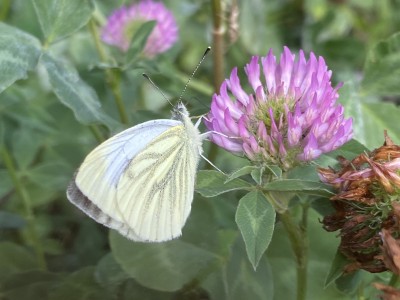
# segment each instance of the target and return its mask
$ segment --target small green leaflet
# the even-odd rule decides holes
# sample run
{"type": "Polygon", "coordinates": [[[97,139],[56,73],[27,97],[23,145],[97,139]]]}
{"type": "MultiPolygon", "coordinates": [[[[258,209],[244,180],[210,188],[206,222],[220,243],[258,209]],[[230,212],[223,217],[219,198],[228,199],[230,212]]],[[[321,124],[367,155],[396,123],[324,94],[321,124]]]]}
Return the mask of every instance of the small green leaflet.
{"type": "Polygon", "coordinates": [[[206,197],[213,197],[230,191],[239,190],[249,190],[253,187],[247,182],[238,178],[228,181],[228,177],[220,172],[216,171],[208,170],[203,170],[198,172],[196,185],[195,190],[203,196],[206,197]]]}
{"type": "Polygon", "coordinates": [[[272,206],[260,191],[253,191],[244,196],[240,201],[236,213],[235,220],[242,234],[246,247],[246,251],[249,259],[255,270],[261,258],[271,241],[274,229],[276,213],[272,206]]]}

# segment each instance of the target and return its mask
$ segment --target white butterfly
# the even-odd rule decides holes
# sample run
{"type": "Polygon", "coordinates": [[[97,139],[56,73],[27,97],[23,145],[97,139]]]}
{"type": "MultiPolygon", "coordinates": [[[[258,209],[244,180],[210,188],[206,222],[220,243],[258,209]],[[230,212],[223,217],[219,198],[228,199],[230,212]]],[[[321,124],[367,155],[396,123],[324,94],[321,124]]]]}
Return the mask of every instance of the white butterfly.
{"type": "Polygon", "coordinates": [[[128,129],[107,140],[94,149],[85,159],[75,175],[67,190],[67,196],[70,201],[96,221],[117,231],[128,238],[136,241],[159,242],[173,239],[181,235],[181,230],[189,215],[193,198],[195,179],[198,164],[202,151],[202,142],[208,134],[200,134],[198,128],[200,120],[195,124],[191,122],[188,111],[181,102],[174,107],[172,119],[162,119],[145,122],[128,129]]]}

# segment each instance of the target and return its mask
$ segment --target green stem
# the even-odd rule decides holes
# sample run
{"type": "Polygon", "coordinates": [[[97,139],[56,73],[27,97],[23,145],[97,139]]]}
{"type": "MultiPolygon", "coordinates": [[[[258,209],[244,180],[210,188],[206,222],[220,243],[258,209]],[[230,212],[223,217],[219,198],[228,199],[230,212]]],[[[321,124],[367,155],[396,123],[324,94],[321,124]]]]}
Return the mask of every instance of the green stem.
{"type": "Polygon", "coordinates": [[[38,263],[41,269],[46,270],[46,263],[43,249],[40,243],[37,232],[35,226],[35,218],[31,204],[31,201],[29,195],[24,188],[19,178],[11,157],[5,145],[3,145],[0,150],[1,150],[1,155],[6,167],[15,187],[16,192],[20,199],[22,200],[25,211],[25,216],[28,223],[28,227],[30,235],[36,255],[38,263]]]}
{"type": "MultiPolygon", "coordinates": [[[[213,82],[215,92],[219,92],[220,86],[224,79],[224,41],[225,29],[223,19],[222,0],[212,0],[213,29],[213,45],[212,49],[213,59],[213,73],[214,77],[213,82]]],[[[207,156],[210,161],[215,161],[218,153],[218,147],[214,144],[212,144],[209,149],[207,156]]],[[[209,164],[207,168],[212,168],[209,164]]]]}
{"type": "Polygon", "coordinates": [[[307,260],[308,252],[307,223],[308,206],[303,206],[302,218],[301,223],[297,225],[289,211],[284,212],[279,214],[280,219],[286,230],[295,256],[297,267],[297,300],[302,300],[306,299],[307,289],[307,270],[308,258],[307,260]]]}
{"type": "Polygon", "coordinates": [[[103,134],[101,133],[97,125],[90,125],[89,128],[93,135],[99,143],[103,143],[101,142],[105,141],[103,134]]]}
{"type": "Polygon", "coordinates": [[[223,13],[222,9],[221,0],[212,0],[213,27],[213,46],[212,50],[213,56],[213,64],[214,68],[213,72],[214,76],[214,87],[215,93],[219,91],[220,86],[224,79],[224,40],[225,28],[223,22],[223,13]]]}
{"type": "MultiPolygon", "coordinates": [[[[119,114],[121,122],[126,125],[128,124],[128,118],[121,94],[120,83],[120,77],[119,70],[117,70],[106,68],[105,71],[106,76],[106,80],[113,94],[119,114]]],[[[100,62],[107,63],[107,56],[102,43],[100,39],[95,21],[92,18],[89,23],[89,28],[91,33],[94,40],[96,49],[100,58],[100,62]]]]}
{"type": "Polygon", "coordinates": [[[3,0],[3,2],[0,13],[0,21],[1,21],[5,20],[9,13],[11,5],[11,0],[3,0]]]}

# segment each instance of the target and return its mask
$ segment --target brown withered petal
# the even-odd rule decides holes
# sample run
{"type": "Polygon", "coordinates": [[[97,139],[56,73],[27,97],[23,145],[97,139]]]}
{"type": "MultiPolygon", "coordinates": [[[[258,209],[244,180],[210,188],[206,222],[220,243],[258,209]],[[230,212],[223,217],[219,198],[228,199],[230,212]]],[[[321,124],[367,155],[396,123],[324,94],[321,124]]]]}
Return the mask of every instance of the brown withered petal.
{"type": "Polygon", "coordinates": [[[397,290],[396,288],[379,283],[373,283],[373,284],[375,287],[376,288],[384,293],[385,294],[380,295],[380,298],[383,300],[400,300],[400,290],[397,290]]]}
{"type": "Polygon", "coordinates": [[[400,202],[396,201],[394,201],[391,203],[393,210],[393,215],[396,228],[394,229],[397,229],[397,232],[400,232],[400,202]]]}
{"type": "Polygon", "coordinates": [[[394,192],[394,188],[390,179],[389,172],[391,170],[389,170],[385,168],[380,164],[375,162],[370,159],[367,158],[367,160],[370,165],[375,176],[376,176],[380,183],[388,193],[392,193],[394,192]]]}
{"type": "Polygon", "coordinates": [[[388,136],[387,131],[388,130],[384,130],[384,137],[385,139],[384,146],[389,146],[394,145],[394,143],[390,137],[388,136]]]}
{"type": "Polygon", "coordinates": [[[384,262],[387,268],[397,275],[400,275],[400,240],[397,240],[393,238],[389,230],[387,230],[383,229],[381,234],[382,236],[382,243],[383,241],[382,250],[383,262],[384,262]]]}
{"type": "Polygon", "coordinates": [[[338,188],[339,186],[339,182],[338,184],[334,184],[334,182],[338,177],[338,176],[333,169],[329,168],[319,168],[318,171],[321,181],[329,183],[332,185],[333,185],[338,188]]]}
{"type": "Polygon", "coordinates": [[[371,153],[373,154],[373,159],[378,161],[381,160],[387,160],[389,156],[390,159],[395,159],[400,157],[400,147],[398,146],[386,146],[384,150],[383,148],[384,151],[381,150],[381,151],[375,153],[371,153]]]}

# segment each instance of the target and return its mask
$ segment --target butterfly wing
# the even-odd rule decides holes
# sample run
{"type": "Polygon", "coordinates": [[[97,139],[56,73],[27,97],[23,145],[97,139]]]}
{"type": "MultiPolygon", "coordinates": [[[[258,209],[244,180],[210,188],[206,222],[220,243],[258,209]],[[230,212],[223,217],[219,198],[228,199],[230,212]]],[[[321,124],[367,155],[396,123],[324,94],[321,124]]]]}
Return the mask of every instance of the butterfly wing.
{"type": "Polygon", "coordinates": [[[196,171],[199,159],[199,150],[197,142],[199,138],[198,132],[190,121],[185,127],[183,124],[169,129],[149,143],[146,148],[132,159],[118,184],[116,197],[118,209],[125,223],[131,227],[139,238],[144,241],[155,241],[159,242],[172,239],[181,235],[181,230],[190,212],[193,196],[196,171]]]}
{"type": "Polygon", "coordinates": [[[117,208],[116,194],[118,185],[122,175],[134,157],[143,150],[154,140],[165,132],[174,127],[182,125],[181,121],[173,120],[153,120],[137,125],[122,132],[107,140],[94,149],[86,158],[75,175],[67,190],[67,196],[70,201],[99,223],[114,229],[131,239],[136,240],[141,240],[125,221],[117,208]]]}

